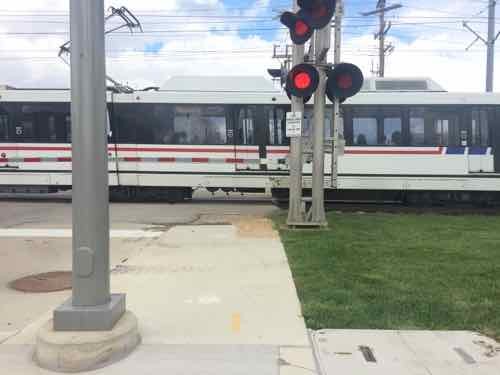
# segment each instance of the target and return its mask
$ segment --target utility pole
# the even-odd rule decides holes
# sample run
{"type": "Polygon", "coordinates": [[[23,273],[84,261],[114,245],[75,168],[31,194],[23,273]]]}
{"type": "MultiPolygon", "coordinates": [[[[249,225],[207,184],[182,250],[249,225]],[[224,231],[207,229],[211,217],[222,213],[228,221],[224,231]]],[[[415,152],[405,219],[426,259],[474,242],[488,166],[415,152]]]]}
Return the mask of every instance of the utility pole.
{"type": "Polygon", "coordinates": [[[314,95],[314,101],[313,118],[314,122],[313,129],[313,155],[312,188],[312,205],[309,215],[311,225],[319,226],[323,226],[327,225],[324,203],[324,140],[325,118],[326,94],[326,71],[327,67],[326,63],[327,53],[330,47],[331,31],[330,23],[322,29],[315,32],[314,39],[314,44],[315,64],[319,74],[319,83],[314,95]]]}
{"type": "Polygon", "coordinates": [[[379,39],[379,60],[378,77],[385,77],[385,59],[386,55],[394,50],[394,46],[391,44],[386,45],[386,36],[391,28],[392,26],[391,22],[387,23],[385,20],[385,14],[390,11],[401,8],[403,6],[400,4],[396,4],[388,6],[386,4],[386,0],[378,0],[378,2],[375,11],[360,13],[365,16],[379,15],[379,31],[375,35],[375,39],[379,39]]]}
{"type": "Polygon", "coordinates": [[[377,3],[377,8],[382,10],[379,14],[379,30],[378,34],[379,44],[379,76],[384,78],[385,74],[385,40],[386,32],[385,11],[382,9],[385,9],[386,1],[384,0],[379,0],[378,5],[377,3]]]}
{"type": "MultiPolygon", "coordinates": [[[[302,207],[302,175],[303,167],[302,144],[302,137],[290,137],[290,153],[289,159],[290,167],[289,190],[289,209],[287,223],[289,226],[300,225],[304,223],[304,217],[302,207]]],[[[304,46],[302,45],[293,44],[292,51],[292,66],[302,63],[304,59],[304,46]]],[[[303,117],[304,107],[303,98],[292,96],[291,103],[291,111],[294,113],[301,113],[303,117]]],[[[297,0],[293,0],[293,8],[296,12],[299,8],[297,0]]]]}
{"type": "Polygon", "coordinates": [[[494,56],[496,36],[495,35],[495,20],[496,0],[489,0],[488,11],[488,34],[487,57],[487,65],[486,92],[493,92],[494,70],[494,56]]]}
{"type": "Polygon", "coordinates": [[[54,311],[54,331],[99,331],[110,330],[125,312],[125,294],[110,295],[109,224],[108,162],[107,154],[106,109],[105,39],[104,18],[104,0],[83,1],[79,0],[70,0],[71,62],[72,175],[73,191],[72,197],[73,229],[73,272],[72,297],[54,311]]]}
{"type": "Polygon", "coordinates": [[[500,32],[495,35],[496,7],[496,0],[489,0],[488,7],[488,35],[487,39],[484,38],[477,32],[470,27],[467,22],[463,21],[463,26],[477,37],[465,50],[469,50],[478,40],[481,40],[487,47],[486,81],[486,92],[493,92],[494,82],[494,59],[495,45],[498,38],[500,34],[500,32]]]}
{"type": "MultiPolygon", "coordinates": [[[[338,157],[340,153],[340,141],[339,136],[340,118],[340,101],[336,98],[333,102],[332,133],[333,138],[332,143],[331,179],[331,185],[333,189],[338,189],[338,157]]],[[[342,22],[344,9],[343,4],[343,0],[337,0],[334,24],[334,65],[340,64],[341,60],[342,30],[342,22]]]]}

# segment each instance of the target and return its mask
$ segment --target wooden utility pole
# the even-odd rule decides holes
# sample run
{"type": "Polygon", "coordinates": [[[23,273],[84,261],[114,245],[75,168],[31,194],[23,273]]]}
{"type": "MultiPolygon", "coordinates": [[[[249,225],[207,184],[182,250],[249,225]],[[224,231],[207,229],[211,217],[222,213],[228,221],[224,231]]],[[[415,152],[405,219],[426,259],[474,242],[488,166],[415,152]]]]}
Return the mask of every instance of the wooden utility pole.
{"type": "Polygon", "coordinates": [[[494,61],[495,45],[500,33],[495,34],[496,8],[496,0],[489,0],[488,7],[488,34],[487,39],[484,38],[477,32],[470,27],[467,22],[463,21],[463,26],[477,37],[466,49],[467,50],[475,44],[480,39],[487,47],[486,81],[486,92],[492,92],[494,85],[494,61]]]}
{"type": "Polygon", "coordinates": [[[394,50],[394,46],[391,44],[386,44],[386,36],[392,26],[391,22],[386,22],[385,18],[385,14],[390,11],[402,8],[402,4],[396,4],[388,6],[387,7],[386,0],[378,0],[376,8],[374,11],[360,13],[365,16],[379,15],[379,31],[375,35],[375,39],[379,39],[379,60],[378,77],[385,77],[385,59],[386,55],[394,50]]]}

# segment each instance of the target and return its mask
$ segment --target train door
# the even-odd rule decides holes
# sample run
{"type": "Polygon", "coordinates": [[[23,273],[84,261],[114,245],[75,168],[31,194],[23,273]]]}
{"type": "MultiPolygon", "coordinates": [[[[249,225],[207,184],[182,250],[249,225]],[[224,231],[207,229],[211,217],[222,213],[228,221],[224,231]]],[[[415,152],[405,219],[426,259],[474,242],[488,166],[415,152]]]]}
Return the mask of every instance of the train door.
{"type": "MultiPolygon", "coordinates": [[[[494,168],[493,163],[493,157],[491,154],[489,146],[491,145],[489,127],[489,125],[492,121],[492,113],[486,109],[474,108],[471,110],[467,110],[463,117],[464,121],[466,122],[466,126],[462,128],[462,132],[466,130],[468,134],[467,144],[468,146],[468,154],[469,172],[479,173],[480,172],[493,172],[494,168]]],[[[464,138],[462,134],[462,142],[464,138]]]]}
{"type": "Polygon", "coordinates": [[[12,125],[13,122],[8,110],[8,107],[4,105],[0,105],[0,172],[10,170],[14,170],[19,168],[17,160],[17,151],[15,145],[9,142],[14,142],[14,129],[12,125]]]}
{"type": "Polygon", "coordinates": [[[492,120],[490,123],[490,133],[492,137],[492,151],[494,155],[494,169],[496,173],[500,173],[500,108],[497,108],[492,115],[492,120]]]}
{"type": "Polygon", "coordinates": [[[289,109],[287,106],[266,106],[267,121],[268,125],[268,138],[266,141],[266,157],[265,155],[266,165],[268,170],[285,170],[289,169],[287,162],[287,156],[289,152],[289,138],[286,137],[286,114],[289,109]]]}
{"type": "Polygon", "coordinates": [[[234,107],[234,138],[233,136],[235,151],[235,164],[236,170],[244,170],[248,171],[255,170],[260,170],[261,155],[265,153],[265,141],[262,139],[263,135],[262,128],[264,127],[263,120],[263,116],[262,107],[255,105],[243,105],[234,107]]]}
{"type": "Polygon", "coordinates": [[[116,175],[117,185],[128,187],[134,187],[139,185],[138,172],[138,144],[142,139],[142,135],[137,135],[138,124],[144,123],[144,117],[151,112],[151,108],[144,108],[145,104],[133,103],[127,102],[128,96],[118,94],[114,95],[110,112],[112,139],[109,145],[108,154],[110,158],[114,158],[114,166],[110,165],[110,168],[114,167],[117,172],[116,175]]]}
{"type": "Polygon", "coordinates": [[[108,137],[108,160],[109,182],[111,186],[119,186],[120,184],[119,166],[117,136],[118,135],[117,122],[114,113],[113,94],[108,94],[108,101],[106,117],[106,130],[108,137]]]}

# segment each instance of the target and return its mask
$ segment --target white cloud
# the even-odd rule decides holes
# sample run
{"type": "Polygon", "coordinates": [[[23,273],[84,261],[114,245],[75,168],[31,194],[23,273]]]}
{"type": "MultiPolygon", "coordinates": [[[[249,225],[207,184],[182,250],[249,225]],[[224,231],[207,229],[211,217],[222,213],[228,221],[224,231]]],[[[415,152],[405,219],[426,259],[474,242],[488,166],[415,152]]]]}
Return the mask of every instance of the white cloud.
{"type": "MultiPolygon", "coordinates": [[[[210,20],[199,18],[195,14],[207,14],[207,9],[213,9],[212,15],[242,15],[246,17],[271,16],[263,12],[264,8],[273,4],[268,0],[258,0],[240,11],[231,11],[219,0],[106,0],[106,5],[125,6],[140,14],[166,12],[171,15],[189,15],[190,18],[169,18],[141,16],[146,34],[133,37],[120,35],[109,37],[107,42],[108,56],[107,70],[112,77],[138,87],[161,84],[171,75],[267,75],[266,68],[278,66],[278,62],[272,59],[273,42],[265,40],[256,33],[244,38],[236,30],[240,27],[248,30],[252,25],[240,23],[233,18],[210,20]],[[156,56],[143,52],[146,47],[160,41],[162,45],[156,56]],[[213,31],[196,34],[195,30],[206,30],[208,25],[213,31]],[[175,30],[175,32],[155,34],[151,31],[175,30]],[[215,54],[214,49],[229,52],[215,54]],[[216,32],[217,28],[234,31],[216,32]]],[[[471,10],[471,2],[463,0],[425,0],[417,2],[409,0],[406,9],[396,12],[401,18],[395,19],[390,39],[396,47],[395,53],[387,58],[387,76],[429,76],[451,91],[484,91],[486,47],[480,42],[468,54],[462,51],[475,38],[469,33],[462,30],[459,15],[470,15],[482,8],[482,3],[478,3],[471,10]],[[429,17],[443,17],[431,21],[457,21],[452,24],[446,23],[409,26],[401,23],[429,21],[429,17]]],[[[0,38],[0,82],[20,87],[66,87],[69,83],[69,68],[57,59],[58,47],[68,39],[67,35],[5,35],[0,38]]],[[[68,0],[23,0],[14,3],[2,4],[0,14],[12,13],[25,14],[21,17],[0,17],[0,33],[25,32],[68,32],[68,0]],[[67,16],[57,17],[41,16],[41,14],[59,14],[67,16]],[[54,23],[41,23],[49,20],[54,23]]],[[[376,43],[372,38],[376,27],[352,28],[352,20],[346,20],[346,31],[343,55],[344,60],[360,64],[366,76],[370,76],[372,61],[377,62],[376,43]],[[363,35],[355,36],[348,33],[354,30],[363,35]]],[[[471,22],[478,31],[485,32],[485,22],[471,22]]],[[[500,90],[500,70],[497,68],[496,88],[500,90]]],[[[283,42],[288,39],[280,32],[275,42],[283,42]]],[[[278,26],[277,22],[268,25],[278,26]]]]}

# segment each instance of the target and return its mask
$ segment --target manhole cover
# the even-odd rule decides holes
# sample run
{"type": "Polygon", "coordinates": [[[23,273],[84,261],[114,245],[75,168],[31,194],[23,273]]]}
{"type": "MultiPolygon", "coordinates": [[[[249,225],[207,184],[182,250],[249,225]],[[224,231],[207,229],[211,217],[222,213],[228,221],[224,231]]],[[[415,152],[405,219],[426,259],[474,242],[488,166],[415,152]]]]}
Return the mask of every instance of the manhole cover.
{"type": "Polygon", "coordinates": [[[30,293],[43,293],[59,291],[71,289],[72,281],[72,273],[68,271],[54,271],[56,272],[51,272],[32,275],[15,280],[9,284],[11,288],[20,291],[30,293]]]}

